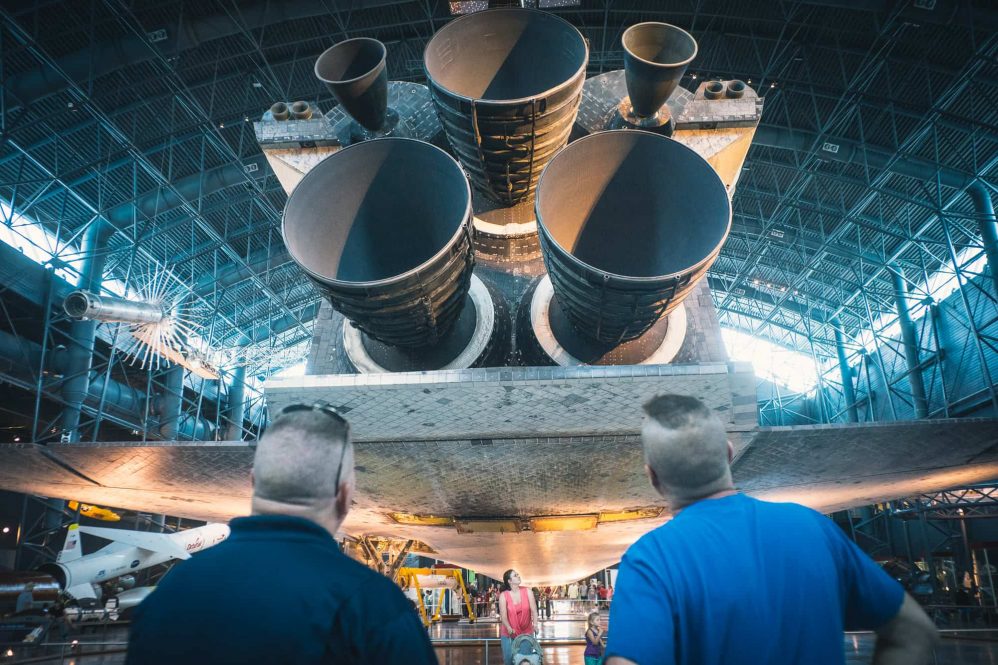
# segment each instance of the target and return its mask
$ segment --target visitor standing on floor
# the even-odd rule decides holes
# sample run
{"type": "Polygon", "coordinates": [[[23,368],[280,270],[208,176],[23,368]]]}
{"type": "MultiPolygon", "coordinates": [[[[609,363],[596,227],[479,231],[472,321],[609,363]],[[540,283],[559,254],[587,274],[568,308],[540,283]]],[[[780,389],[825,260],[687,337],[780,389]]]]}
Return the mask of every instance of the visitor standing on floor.
{"type": "Polygon", "coordinates": [[[503,576],[503,590],[500,594],[499,601],[501,646],[505,665],[512,665],[512,642],[517,636],[525,634],[533,635],[537,624],[537,608],[533,593],[529,588],[521,585],[521,578],[515,570],[511,569],[505,572],[503,576]]]}
{"type": "Polygon", "coordinates": [[[348,422],[327,404],[291,405],[280,411],[256,446],[252,472],[252,516],[232,519],[230,538],[177,564],[135,611],[126,662],[141,665],[211,665],[266,662],[304,665],[347,664],[436,664],[436,656],[418,616],[395,582],[342,554],[334,536],[351,505],[355,481],[353,449],[348,422]]]}
{"type": "Polygon", "coordinates": [[[843,630],[875,630],[878,634],[874,665],[921,665],[929,662],[937,637],[935,627],[911,597],[827,517],[798,504],[763,502],[738,493],[733,484],[730,467],[733,452],[720,419],[700,401],[689,396],[661,395],[643,405],[646,415],[641,434],[646,470],[653,486],[669,504],[674,518],[632,544],[621,561],[610,617],[612,628],[606,651],[608,665],[777,665],[803,663],[810,665],[842,665],[845,661],[843,630]]]}
{"type": "Polygon", "coordinates": [[[602,661],[603,649],[603,632],[600,623],[600,614],[597,610],[588,615],[587,624],[587,628],[585,634],[586,647],[584,653],[584,659],[585,665],[600,665],[602,661]]]}

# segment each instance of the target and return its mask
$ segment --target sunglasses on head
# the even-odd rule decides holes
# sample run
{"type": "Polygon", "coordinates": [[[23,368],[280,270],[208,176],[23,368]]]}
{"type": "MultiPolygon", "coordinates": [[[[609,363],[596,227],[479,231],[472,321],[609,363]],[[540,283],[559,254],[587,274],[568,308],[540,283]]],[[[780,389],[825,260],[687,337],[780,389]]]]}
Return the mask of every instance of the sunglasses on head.
{"type": "MultiPolygon", "coordinates": [[[[298,403],[286,406],[279,411],[278,416],[297,412],[314,411],[326,415],[345,427],[349,431],[350,426],[348,421],[340,414],[336,410],[333,406],[325,402],[318,401],[310,405],[298,403]]],[[[337,493],[339,492],[339,483],[347,445],[345,442],[341,449],[341,453],[336,473],[334,486],[337,493]]]]}

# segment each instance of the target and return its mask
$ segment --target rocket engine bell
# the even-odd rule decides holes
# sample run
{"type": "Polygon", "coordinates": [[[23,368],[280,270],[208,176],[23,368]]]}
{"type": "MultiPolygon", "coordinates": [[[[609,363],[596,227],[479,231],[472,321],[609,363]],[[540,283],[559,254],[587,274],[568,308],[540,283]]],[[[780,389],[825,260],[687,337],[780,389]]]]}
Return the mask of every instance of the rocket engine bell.
{"type": "Polygon", "coordinates": [[[535,203],[543,257],[559,304],[578,333],[602,343],[614,345],[636,339],[679,304],[715,260],[729,232],[732,212],[726,188],[714,169],[693,150],[669,138],[639,130],[620,130],[598,133],[579,139],[560,152],[548,165],[541,178],[535,203]]]}
{"type": "Polygon", "coordinates": [[[464,306],[474,261],[471,239],[471,194],[469,184],[457,162],[438,147],[413,139],[385,138],[356,143],[323,160],[301,181],[288,200],[283,219],[283,237],[290,254],[335,308],[371,337],[386,344],[407,347],[422,347],[434,344],[449,331],[464,306]]]}
{"type": "Polygon", "coordinates": [[[386,46],[374,38],[355,38],[342,41],[326,50],[317,60],[314,67],[315,75],[322,81],[343,107],[359,124],[369,131],[378,131],[385,125],[388,99],[388,82],[386,64],[386,46]]]}
{"type": "Polygon", "coordinates": [[[470,14],[449,22],[431,37],[423,57],[430,88],[447,138],[476,188],[489,198],[504,205],[513,205],[532,196],[541,172],[557,151],[567,143],[579,107],[588,57],[588,47],[580,32],[566,21],[550,13],[523,9],[499,9],[470,14]]]}
{"type": "Polygon", "coordinates": [[[657,115],[677,87],[689,63],[696,57],[698,50],[697,42],[688,32],[667,23],[646,22],[634,25],[626,30],[622,38],[624,53],[626,87],[633,113],[639,119],[650,119],[657,115]]]}

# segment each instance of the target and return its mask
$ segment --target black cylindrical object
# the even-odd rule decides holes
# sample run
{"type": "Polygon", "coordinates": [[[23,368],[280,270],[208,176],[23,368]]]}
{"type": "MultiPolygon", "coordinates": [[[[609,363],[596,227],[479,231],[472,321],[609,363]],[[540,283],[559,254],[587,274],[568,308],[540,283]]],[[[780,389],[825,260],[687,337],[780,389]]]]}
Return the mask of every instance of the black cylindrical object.
{"type": "Polygon", "coordinates": [[[578,332],[602,343],[615,344],[635,339],[679,304],[715,260],[727,236],[731,220],[731,207],[725,186],[713,168],[693,150],[671,139],[637,129],[601,132],[576,140],[553,159],[541,176],[535,205],[543,256],[558,302],[578,332]]]}
{"type": "Polygon", "coordinates": [[[431,92],[450,143],[478,190],[493,200],[510,206],[533,195],[541,171],[554,154],[567,143],[580,103],[589,49],[578,29],[551,13],[521,9],[498,9],[466,15],[448,23],[430,39],[423,57],[431,92]]]}
{"type": "Polygon", "coordinates": [[[372,38],[355,38],[342,41],[323,52],[316,61],[314,69],[316,75],[327,87],[347,112],[361,125],[368,130],[376,131],[382,128],[385,122],[387,109],[387,88],[386,49],[384,43],[372,38]]]}
{"type": "Polygon", "coordinates": [[[336,308],[369,336],[391,345],[414,347],[431,345],[450,329],[463,307],[473,267],[471,188],[458,163],[443,150],[414,139],[384,138],[354,144],[323,160],[305,176],[290,197],[284,212],[283,237],[290,254],[336,308]]]}
{"type": "Polygon", "coordinates": [[[624,32],[622,39],[624,50],[625,76],[627,90],[635,115],[642,117],[654,116],[677,87],[689,63],[695,58],[698,48],[696,40],[687,32],[673,25],[655,22],[646,22],[633,25],[624,32]]]}

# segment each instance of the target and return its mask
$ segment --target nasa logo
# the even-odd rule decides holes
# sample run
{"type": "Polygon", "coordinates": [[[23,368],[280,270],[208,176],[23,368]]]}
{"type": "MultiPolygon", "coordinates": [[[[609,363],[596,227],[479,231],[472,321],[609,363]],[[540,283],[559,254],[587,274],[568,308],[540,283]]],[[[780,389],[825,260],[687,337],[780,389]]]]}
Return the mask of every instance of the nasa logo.
{"type": "Polygon", "coordinates": [[[96,574],[96,578],[100,579],[106,575],[106,570],[101,570],[96,574]]]}
{"type": "Polygon", "coordinates": [[[204,539],[199,535],[194,541],[190,543],[185,547],[188,552],[193,552],[198,550],[202,548],[204,544],[204,539]]]}
{"type": "Polygon", "coordinates": [[[139,567],[140,561],[138,560],[133,560],[130,565],[130,568],[136,568],[138,565],[139,567]]]}

